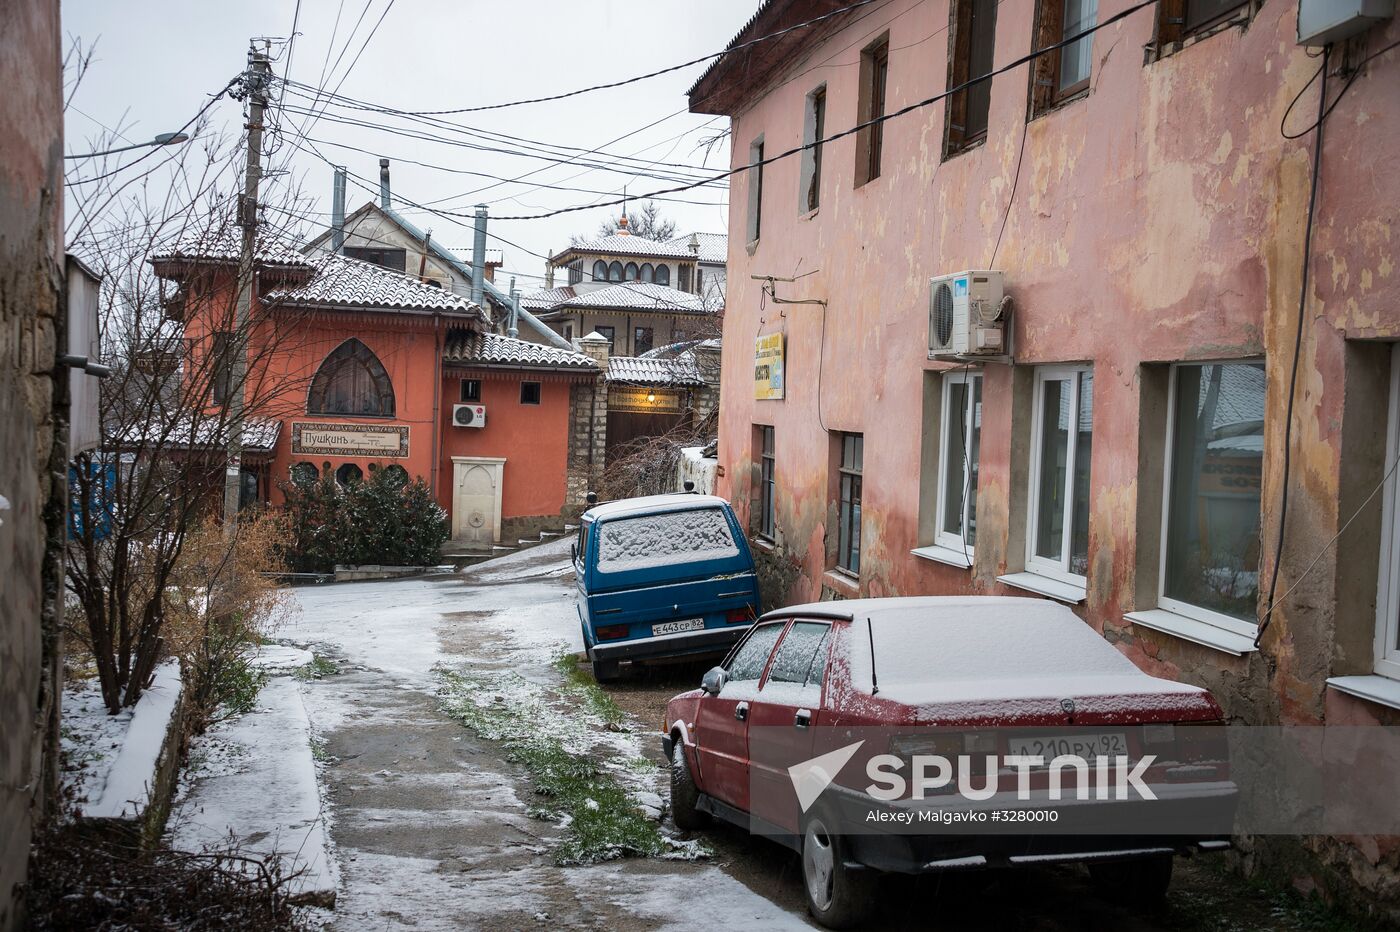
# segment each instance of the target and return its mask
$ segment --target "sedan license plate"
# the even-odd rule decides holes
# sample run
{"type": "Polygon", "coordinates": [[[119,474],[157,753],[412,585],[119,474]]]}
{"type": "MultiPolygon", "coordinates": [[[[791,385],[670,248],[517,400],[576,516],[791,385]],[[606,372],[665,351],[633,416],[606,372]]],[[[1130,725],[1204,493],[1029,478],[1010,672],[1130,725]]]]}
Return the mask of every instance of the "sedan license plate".
{"type": "Polygon", "coordinates": [[[1043,757],[1048,762],[1055,757],[1063,755],[1074,755],[1088,760],[1100,756],[1114,757],[1129,754],[1124,732],[1098,732],[1066,735],[1014,736],[1008,739],[1009,754],[1043,757]]]}
{"type": "Polygon", "coordinates": [[[652,632],[653,636],[703,630],[704,626],[704,618],[694,618],[652,625],[652,632]]]}

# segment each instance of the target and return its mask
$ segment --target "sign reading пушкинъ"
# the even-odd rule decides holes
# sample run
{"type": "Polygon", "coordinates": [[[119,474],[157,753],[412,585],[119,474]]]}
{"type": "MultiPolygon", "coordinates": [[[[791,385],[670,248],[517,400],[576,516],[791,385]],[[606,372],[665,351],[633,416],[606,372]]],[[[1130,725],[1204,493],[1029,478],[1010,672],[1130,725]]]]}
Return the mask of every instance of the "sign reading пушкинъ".
{"type": "Polygon", "coordinates": [[[773,333],[759,336],[755,344],[755,398],[759,400],[780,400],[784,398],[785,378],[784,351],[784,333],[773,333]]]}
{"type": "Polygon", "coordinates": [[[409,426],[293,422],[291,448],[293,454],[386,457],[404,457],[408,456],[409,426]]]}

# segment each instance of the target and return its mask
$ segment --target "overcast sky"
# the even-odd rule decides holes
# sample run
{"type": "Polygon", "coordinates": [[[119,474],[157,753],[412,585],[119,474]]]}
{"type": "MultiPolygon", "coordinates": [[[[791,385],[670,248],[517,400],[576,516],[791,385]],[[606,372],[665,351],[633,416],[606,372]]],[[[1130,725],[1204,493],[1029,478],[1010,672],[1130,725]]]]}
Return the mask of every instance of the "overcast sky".
{"type": "MultiPolygon", "coordinates": [[[[445,110],[541,96],[626,78],[720,50],[758,7],[758,0],[512,0],[506,3],[469,0],[301,0],[295,46],[274,45],[276,74],[362,100],[406,110],[445,110]],[[359,19],[339,67],[323,82],[323,71],[341,55],[359,19]],[[357,63],[346,71],[386,9],[357,63]]],[[[68,111],[66,149],[80,153],[109,126],[133,143],[179,128],[245,64],[249,37],[290,35],[296,0],[241,0],[237,2],[63,0],[64,33],[97,45],[95,58],[68,111]]],[[[636,195],[676,183],[642,176],[636,166],[618,173],[448,145],[332,122],[336,115],[393,124],[383,115],[333,108],[305,133],[325,156],[377,185],[379,155],[392,158],[392,190],[418,203],[468,213],[477,201],[487,202],[493,215],[528,214],[605,199],[599,194],[531,187],[539,182],[636,195]],[[524,181],[471,193],[493,181],[460,172],[476,172],[508,178],[536,171],[524,181]],[[409,159],[457,170],[452,172],[409,164],[409,159]]],[[[617,154],[722,171],[729,165],[727,144],[705,154],[699,140],[727,128],[727,119],[688,114],[684,92],[706,66],[698,65],[647,81],[544,104],[444,117],[486,132],[587,149],[640,130],[607,148],[617,154]]],[[[529,252],[546,254],[566,246],[572,233],[590,235],[615,208],[598,208],[544,220],[493,222],[491,230],[524,249],[493,240],[489,246],[504,249],[507,269],[540,276],[544,262],[529,252]]],[[[727,196],[722,185],[675,195],[699,204],[660,203],[681,231],[726,232],[727,196]]],[[[304,190],[319,197],[313,209],[329,213],[332,170],[314,154],[299,152],[292,163],[304,190]]],[[[444,218],[395,204],[445,246],[471,249],[470,230],[444,218]]],[[[213,109],[213,130],[237,134],[241,127],[240,104],[226,98],[213,109]]],[[[346,200],[351,211],[372,197],[351,179],[346,200]]],[[[281,123],[292,134],[305,117],[288,111],[281,123]]],[[[478,143],[477,139],[419,126],[418,131],[478,143]]],[[[521,279],[522,290],[539,286],[536,279],[521,279]]],[[[289,93],[285,105],[304,105],[289,93]]]]}

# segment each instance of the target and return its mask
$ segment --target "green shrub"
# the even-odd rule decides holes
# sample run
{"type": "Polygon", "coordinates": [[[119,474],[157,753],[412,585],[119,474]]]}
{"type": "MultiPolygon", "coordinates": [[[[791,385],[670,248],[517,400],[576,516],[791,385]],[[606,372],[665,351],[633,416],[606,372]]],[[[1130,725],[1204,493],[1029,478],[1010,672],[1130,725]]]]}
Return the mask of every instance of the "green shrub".
{"type": "Polygon", "coordinates": [[[330,474],[313,480],[296,480],[282,485],[293,536],[288,561],[299,572],[328,572],[338,564],[431,565],[437,562],[442,544],[449,538],[448,515],[437,503],[426,483],[420,477],[409,481],[401,470],[383,468],[371,471],[368,479],[341,487],[330,474]]]}

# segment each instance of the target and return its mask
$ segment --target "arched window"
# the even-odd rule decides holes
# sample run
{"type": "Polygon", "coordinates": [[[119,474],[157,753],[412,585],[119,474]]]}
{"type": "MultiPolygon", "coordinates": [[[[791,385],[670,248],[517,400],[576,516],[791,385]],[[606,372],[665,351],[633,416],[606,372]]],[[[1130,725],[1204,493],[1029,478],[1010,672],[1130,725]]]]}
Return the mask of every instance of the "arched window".
{"type": "Polygon", "coordinates": [[[291,480],[298,485],[308,486],[315,484],[319,478],[319,471],[313,463],[302,461],[291,467],[291,480]]]}
{"type": "Polygon", "coordinates": [[[595,281],[606,281],[608,278],[608,268],[607,263],[600,259],[593,264],[592,273],[592,279],[595,281]]]}
{"type": "Polygon", "coordinates": [[[375,354],[359,340],[353,338],[345,341],[325,359],[312,381],[308,401],[308,414],[375,416],[393,417],[395,413],[395,396],[390,378],[375,354]]]}
{"type": "Polygon", "coordinates": [[[670,271],[668,265],[658,264],[655,270],[655,284],[670,286],[670,271]]]}
{"type": "Polygon", "coordinates": [[[363,478],[363,472],[358,465],[351,463],[344,463],[336,471],[335,475],[338,483],[343,486],[361,482],[363,478]]]}
{"type": "Polygon", "coordinates": [[[639,280],[643,282],[650,283],[654,281],[654,275],[655,271],[651,263],[645,263],[640,267],[639,280]]]}
{"type": "Polygon", "coordinates": [[[618,261],[613,261],[609,267],[609,273],[608,277],[609,281],[618,282],[623,281],[623,265],[618,261]]]}
{"type": "Polygon", "coordinates": [[[629,281],[634,281],[638,279],[639,275],[639,270],[637,264],[633,262],[629,262],[625,267],[624,272],[624,280],[629,281]]]}

